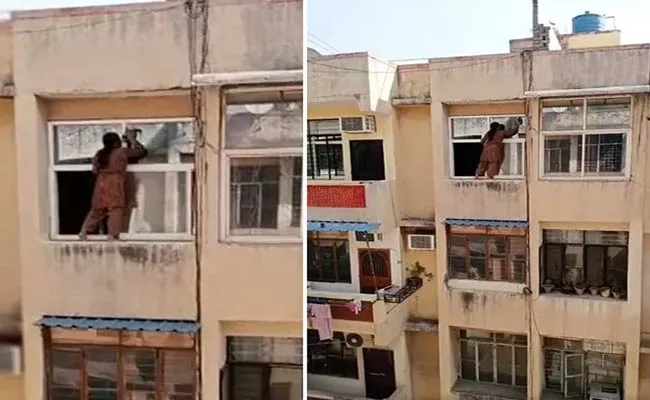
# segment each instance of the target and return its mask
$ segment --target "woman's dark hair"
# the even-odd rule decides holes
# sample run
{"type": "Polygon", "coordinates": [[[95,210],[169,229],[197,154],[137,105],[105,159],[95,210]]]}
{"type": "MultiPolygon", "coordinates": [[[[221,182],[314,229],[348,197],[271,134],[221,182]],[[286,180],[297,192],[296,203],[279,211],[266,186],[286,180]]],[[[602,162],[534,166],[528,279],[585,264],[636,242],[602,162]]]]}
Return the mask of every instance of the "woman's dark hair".
{"type": "Polygon", "coordinates": [[[490,128],[488,132],[487,133],[488,139],[491,140],[493,139],[495,134],[499,129],[501,124],[498,122],[493,122],[490,124],[490,128]]]}
{"type": "Polygon", "coordinates": [[[110,153],[116,148],[121,147],[121,141],[120,137],[117,133],[113,132],[108,132],[102,136],[103,148],[97,152],[97,160],[99,168],[106,168],[108,164],[110,153]]]}

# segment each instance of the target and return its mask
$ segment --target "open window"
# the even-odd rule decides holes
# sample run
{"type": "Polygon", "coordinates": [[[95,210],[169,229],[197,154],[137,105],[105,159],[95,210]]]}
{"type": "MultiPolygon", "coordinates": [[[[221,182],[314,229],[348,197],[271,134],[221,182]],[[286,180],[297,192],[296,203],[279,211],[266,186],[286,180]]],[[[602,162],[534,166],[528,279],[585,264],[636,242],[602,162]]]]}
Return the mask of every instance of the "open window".
{"type": "MultiPolygon", "coordinates": [[[[90,208],[95,179],[92,169],[92,159],[98,150],[102,148],[102,135],[112,131],[122,136],[128,128],[139,130],[138,140],[148,149],[148,156],[129,166],[126,184],[127,204],[121,238],[142,240],[173,239],[190,239],[193,231],[192,210],[192,195],[194,163],[194,145],[193,120],[189,118],[174,119],[114,120],[49,122],[50,150],[49,176],[50,182],[50,234],[53,239],[72,239],[76,237],[90,208]]],[[[106,235],[106,227],[101,225],[95,233],[90,231],[90,235],[106,235]]]]}
{"type": "Polygon", "coordinates": [[[318,179],[331,180],[344,178],[344,165],[342,135],[340,128],[340,121],[337,117],[336,119],[308,120],[307,151],[308,162],[307,169],[309,179],[318,179]]]}
{"type": "MultiPolygon", "coordinates": [[[[504,124],[509,117],[524,117],[519,115],[512,116],[491,116],[469,117],[450,117],[449,126],[451,146],[451,177],[456,178],[463,178],[474,177],[479,163],[483,147],[481,140],[492,122],[498,122],[504,124]]],[[[496,178],[524,178],[524,162],[525,140],[522,135],[526,132],[526,119],[522,118],[525,123],[519,129],[520,133],[509,139],[504,140],[504,158],[501,169],[496,178]]]]}
{"type": "Polygon", "coordinates": [[[351,169],[352,181],[380,181],[385,179],[385,166],[383,144],[383,140],[350,140],[349,144],[350,148],[351,169]]]}
{"type": "Polygon", "coordinates": [[[228,199],[223,206],[225,213],[222,228],[222,236],[234,241],[263,240],[279,237],[290,240],[299,240],[301,236],[302,178],[302,87],[282,87],[284,88],[231,89],[226,92],[225,129],[222,148],[224,199],[228,199]]]}

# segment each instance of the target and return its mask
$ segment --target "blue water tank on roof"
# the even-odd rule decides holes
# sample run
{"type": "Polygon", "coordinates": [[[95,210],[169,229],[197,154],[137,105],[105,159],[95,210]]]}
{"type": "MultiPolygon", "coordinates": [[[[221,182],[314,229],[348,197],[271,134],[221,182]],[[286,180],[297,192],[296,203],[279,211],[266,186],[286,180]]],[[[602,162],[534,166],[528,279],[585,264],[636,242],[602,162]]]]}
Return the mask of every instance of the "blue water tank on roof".
{"type": "Polygon", "coordinates": [[[605,30],[606,22],[607,17],[597,14],[593,14],[587,11],[585,13],[574,17],[572,20],[572,33],[584,33],[597,32],[605,30]]]}

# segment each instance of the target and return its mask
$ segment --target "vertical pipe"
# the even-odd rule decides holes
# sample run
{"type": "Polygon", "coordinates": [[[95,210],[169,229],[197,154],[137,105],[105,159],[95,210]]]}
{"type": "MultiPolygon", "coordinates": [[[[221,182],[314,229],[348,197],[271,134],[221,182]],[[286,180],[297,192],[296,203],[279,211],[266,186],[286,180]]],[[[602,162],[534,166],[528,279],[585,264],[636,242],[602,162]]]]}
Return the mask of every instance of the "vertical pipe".
{"type": "Polygon", "coordinates": [[[538,50],[541,46],[540,33],[538,27],[538,0],[532,0],[532,21],[533,43],[533,50],[538,50]]]}

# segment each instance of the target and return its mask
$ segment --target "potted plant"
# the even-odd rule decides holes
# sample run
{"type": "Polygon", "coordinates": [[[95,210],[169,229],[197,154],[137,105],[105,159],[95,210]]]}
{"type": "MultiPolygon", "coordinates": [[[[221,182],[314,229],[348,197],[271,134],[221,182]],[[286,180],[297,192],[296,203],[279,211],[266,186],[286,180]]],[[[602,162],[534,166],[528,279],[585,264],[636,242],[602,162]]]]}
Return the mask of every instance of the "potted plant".
{"type": "Polygon", "coordinates": [[[420,287],[423,282],[423,278],[427,278],[427,281],[431,281],[434,276],[432,273],[426,271],[426,268],[417,261],[410,266],[405,269],[409,275],[406,280],[407,285],[410,286],[420,287]]]}
{"type": "Polygon", "coordinates": [[[551,281],[548,278],[542,286],[544,290],[545,293],[551,293],[555,286],[551,281]]]}
{"type": "Polygon", "coordinates": [[[574,285],[574,288],[577,295],[583,295],[584,292],[586,288],[586,286],[584,283],[580,282],[574,285]]]}
{"type": "Polygon", "coordinates": [[[589,286],[590,295],[594,296],[598,296],[599,294],[599,287],[596,285],[593,285],[589,286]]]}
{"type": "Polygon", "coordinates": [[[600,288],[600,294],[601,296],[606,298],[610,297],[611,289],[609,286],[604,286],[600,288]]]}
{"type": "Polygon", "coordinates": [[[612,289],[611,291],[614,298],[619,299],[624,295],[624,291],[622,287],[619,285],[613,285],[612,289]]]}

